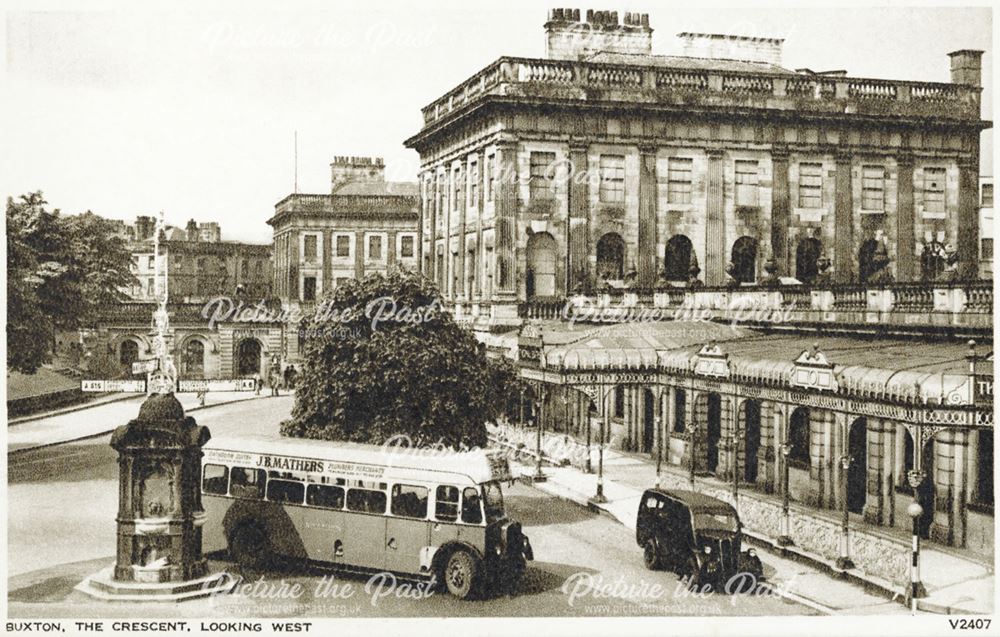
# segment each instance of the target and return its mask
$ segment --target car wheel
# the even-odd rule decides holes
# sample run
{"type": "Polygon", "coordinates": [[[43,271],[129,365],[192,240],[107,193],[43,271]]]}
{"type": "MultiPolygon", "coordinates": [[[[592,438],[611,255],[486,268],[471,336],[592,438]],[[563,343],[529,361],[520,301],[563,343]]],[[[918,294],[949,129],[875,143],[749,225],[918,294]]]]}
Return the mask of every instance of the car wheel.
{"type": "Polygon", "coordinates": [[[474,591],[479,569],[478,560],[466,550],[458,550],[451,554],[445,564],[442,578],[449,593],[455,597],[462,600],[470,598],[474,591]]]}
{"type": "Polygon", "coordinates": [[[657,570],[661,568],[661,560],[656,542],[654,539],[650,538],[645,544],[643,550],[643,558],[646,568],[650,570],[657,570]]]}
{"type": "Polygon", "coordinates": [[[241,525],[231,533],[229,544],[229,551],[231,556],[241,568],[248,570],[260,570],[273,564],[273,552],[269,541],[262,527],[257,524],[251,523],[241,525]]]}

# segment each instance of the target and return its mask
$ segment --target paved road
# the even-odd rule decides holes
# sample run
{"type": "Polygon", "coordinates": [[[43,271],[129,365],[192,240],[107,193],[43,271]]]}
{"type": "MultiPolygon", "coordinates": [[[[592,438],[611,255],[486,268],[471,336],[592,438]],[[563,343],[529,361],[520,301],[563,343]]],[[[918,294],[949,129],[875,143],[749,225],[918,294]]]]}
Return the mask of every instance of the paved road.
{"type": "MultiPolygon", "coordinates": [[[[171,616],[184,617],[405,616],[632,615],[809,614],[810,609],[777,598],[713,595],[701,599],[679,594],[676,575],[645,570],[631,532],[615,522],[521,484],[507,489],[507,505],[512,517],[522,522],[533,543],[537,561],[531,564],[520,587],[513,594],[464,603],[443,594],[424,595],[414,585],[389,589],[374,582],[366,593],[367,578],[350,578],[316,570],[305,572],[301,569],[264,575],[270,585],[299,583],[302,594],[289,600],[250,594],[164,606],[99,603],[71,589],[86,576],[113,562],[117,487],[117,462],[106,437],[31,451],[9,457],[9,611],[12,616],[171,616]],[[316,587],[333,581],[325,594],[316,587]],[[573,599],[563,589],[578,592],[573,599]]],[[[289,397],[222,406],[197,412],[198,421],[219,434],[273,427],[288,416],[292,402],[289,397]]]]}

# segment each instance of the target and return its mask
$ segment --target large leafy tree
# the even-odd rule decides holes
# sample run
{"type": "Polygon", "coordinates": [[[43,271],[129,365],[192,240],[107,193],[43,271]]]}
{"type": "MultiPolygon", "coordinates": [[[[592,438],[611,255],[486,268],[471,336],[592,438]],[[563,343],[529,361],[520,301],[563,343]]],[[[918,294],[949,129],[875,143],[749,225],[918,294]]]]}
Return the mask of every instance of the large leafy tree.
{"type": "Polygon", "coordinates": [[[305,363],[296,385],[296,399],[291,418],[282,424],[282,433],[287,436],[381,444],[397,434],[407,435],[413,445],[481,446],[486,443],[485,423],[501,414],[515,379],[513,367],[487,358],[484,347],[441,308],[437,290],[430,282],[414,273],[393,269],[387,275],[375,274],[341,285],[319,305],[314,315],[302,324],[305,363]]]}
{"type": "Polygon", "coordinates": [[[123,238],[117,234],[115,223],[88,212],[73,216],[63,216],[58,210],[50,211],[41,191],[20,196],[18,201],[7,198],[7,239],[8,324],[7,329],[8,368],[30,374],[49,359],[56,330],[76,329],[91,323],[99,307],[126,300],[121,289],[132,285],[134,280],[130,270],[131,256],[123,238]]]}

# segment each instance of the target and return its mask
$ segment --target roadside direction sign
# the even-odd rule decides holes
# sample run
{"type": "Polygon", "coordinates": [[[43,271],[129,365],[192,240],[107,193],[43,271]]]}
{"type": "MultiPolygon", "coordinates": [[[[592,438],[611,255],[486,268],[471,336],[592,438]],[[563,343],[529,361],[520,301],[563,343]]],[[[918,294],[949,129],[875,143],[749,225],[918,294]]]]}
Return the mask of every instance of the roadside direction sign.
{"type": "Polygon", "coordinates": [[[151,359],[143,361],[137,361],[132,363],[132,374],[138,374],[152,372],[158,369],[158,359],[151,359]]]}
{"type": "Polygon", "coordinates": [[[146,385],[145,380],[120,380],[81,380],[81,391],[86,392],[109,393],[115,392],[124,393],[146,393],[146,385]]]}
{"type": "Polygon", "coordinates": [[[179,380],[177,392],[181,393],[212,392],[255,391],[255,379],[232,379],[230,380],[179,380]]]}

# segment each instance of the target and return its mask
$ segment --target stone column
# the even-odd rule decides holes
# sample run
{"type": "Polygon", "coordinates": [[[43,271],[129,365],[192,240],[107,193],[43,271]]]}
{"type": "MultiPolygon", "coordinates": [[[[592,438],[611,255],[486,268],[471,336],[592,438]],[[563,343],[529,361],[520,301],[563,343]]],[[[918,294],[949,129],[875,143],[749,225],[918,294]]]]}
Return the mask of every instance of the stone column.
{"type": "Polygon", "coordinates": [[[867,430],[866,435],[867,447],[865,460],[866,464],[866,498],[863,510],[863,517],[866,523],[874,525],[883,525],[885,520],[885,509],[886,501],[883,496],[883,471],[885,467],[885,458],[889,453],[889,445],[891,438],[885,422],[879,419],[867,418],[866,423],[867,430]]]}
{"type": "Polygon", "coordinates": [[[569,286],[568,294],[572,294],[575,287],[587,281],[589,274],[589,212],[588,167],[587,145],[579,143],[571,143],[569,156],[570,160],[568,181],[569,245],[569,272],[568,276],[569,286]]]}
{"type": "Polygon", "coordinates": [[[662,427],[664,435],[663,448],[663,453],[664,463],[669,464],[670,452],[670,442],[675,429],[676,417],[676,396],[677,388],[673,386],[669,386],[665,388],[664,397],[667,402],[666,407],[666,413],[664,418],[662,427]]]}
{"type": "Polygon", "coordinates": [[[466,248],[467,187],[468,178],[467,171],[468,165],[466,157],[458,173],[459,182],[455,186],[455,192],[456,200],[454,204],[455,214],[459,215],[458,244],[458,252],[455,267],[458,273],[458,277],[452,275],[455,282],[454,297],[461,299],[466,298],[465,287],[466,269],[465,271],[466,248]]]}
{"type": "Polygon", "coordinates": [[[452,228],[452,222],[456,204],[454,200],[454,169],[453,165],[448,165],[444,176],[445,202],[443,237],[444,262],[443,269],[442,293],[445,298],[451,300],[455,299],[455,290],[453,285],[454,267],[454,261],[451,250],[452,228]]]}
{"type": "Polygon", "coordinates": [[[476,261],[474,265],[475,271],[475,289],[474,293],[477,300],[482,299],[483,291],[483,279],[485,251],[483,243],[483,219],[485,207],[486,173],[487,164],[485,151],[481,150],[477,152],[478,180],[478,193],[476,227],[476,261]]]}
{"type": "Polygon", "coordinates": [[[397,257],[396,251],[397,247],[397,234],[394,230],[387,233],[387,245],[385,246],[386,254],[386,260],[387,268],[391,268],[396,263],[397,257]]]}
{"type": "Polygon", "coordinates": [[[358,229],[354,234],[354,246],[355,250],[354,255],[354,274],[355,278],[360,279],[364,276],[365,270],[365,258],[366,240],[364,231],[358,229]]]}
{"type": "Polygon", "coordinates": [[[438,205],[439,199],[438,190],[439,186],[438,171],[434,169],[429,187],[431,200],[428,207],[430,215],[429,226],[429,234],[430,240],[428,246],[429,255],[428,264],[428,271],[424,274],[433,281],[437,281],[436,263],[437,255],[436,245],[437,243],[437,231],[438,205]]]}
{"type": "Polygon", "coordinates": [[[787,276],[790,271],[788,249],[788,231],[790,220],[789,155],[786,145],[773,146],[771,153],[772,165],[772,200],[771,223],[771,241],[772,257],[777,269],[776,274],[780,276],[787,276]]]}
{"type": "Polygon", "coordinates": [[[722,285],[725,280],[725,268],[727,260],[725,236],[725,217],[723,193],[724,183],[724,174],[723,165],[724,151],[713,149],[708,151],[706,218],[706,238],[704,280],[707,285],[722,285]]]}
{"type": "Polygon", "coordinates": [[[758,470],[757,485],[766,493],[775,493],[775,444],[777,433],[774,422],[774,405],[771,401],[760,400],[760,445],[758,451],[758,470]]]}
{"type": "Polygon", "coordinates": [[[656,146],[639,146],[639,197],[638,220],[638,250],[637,267],[638,283],[640,287],[652,287],[656,281],[656,213],[657,191],[656,160],[656,146]]]}
{"type": "Polygon", "coordinates": [[[968,432],[963,429],[944,429],[936,434],[934,449],[934,475],[926,478],[934,481],[935,491],[935,506],[934,517],[930,530],[931,539],[946,545],[959,546],[964,539],[963,513],[965,489],[965,462],[968,443],[968,432]]]}
{"type": "Polygon", "coordinates": [[[417,234],[414,248],[417,262],[416,271],[426,276],[423,259],[424,254],[423,243],[427,236],[424,230],[425,224],[425,220],[428,219],[427,212],[428,201],[427,196],[428,184],[426,172],[421,172],[419,176],[420,190],[420,194],[421,200],[418,209],[417,234]]]}
{"type": "MultiPolygon", "coordinates": [[[[978,279],[979,239],[979,158],[977,154],[963,157],[959,160],[959,193],[957,250],[958,254],[958,275],[964,280],[978,279]]],[[[978,149],[978,139],[971,143],[978,149]]]]}
{"type": "Polygon", "coordinates": [[[505,138],[497,142],[497,156],[499,175],[495,196],[495,250],[496,272],[495,277],[496,295],[499,299],[512,303],[516,302],[517,294],[516,271],[516,223],[518,210],[518,199],[517,184],[515,178],[517,174],[517,140],[512,138],[505,138]]]}
{"type": "Polygon", "coordinates": [[[844,284],[851,283],[855,278],[855,270],[853,240],[853,197],[851,185],[851,155],[839,148],[836,155],[835,204],[834,218],[835,222],[834,251],[834,279],[837,284],[844,284]]]}
{"type": "Polygon", "coordinates": [[[332,256],[334,252],[333,239],[333,230],[326,230],[323,232],[322,243],[319,247],[323,265],[323,270],[321,288],[324,295],[333,289],[334,285],[332,270],[332,256]]]}
{"type": "Polygon", "coordinates": [[[903,282],[919,280],[919,275],[915,254],[915,219],[913,179],[914,159],[910,153],[900,155],[897,159],[897,195],[896,280],[903,282]]]}

